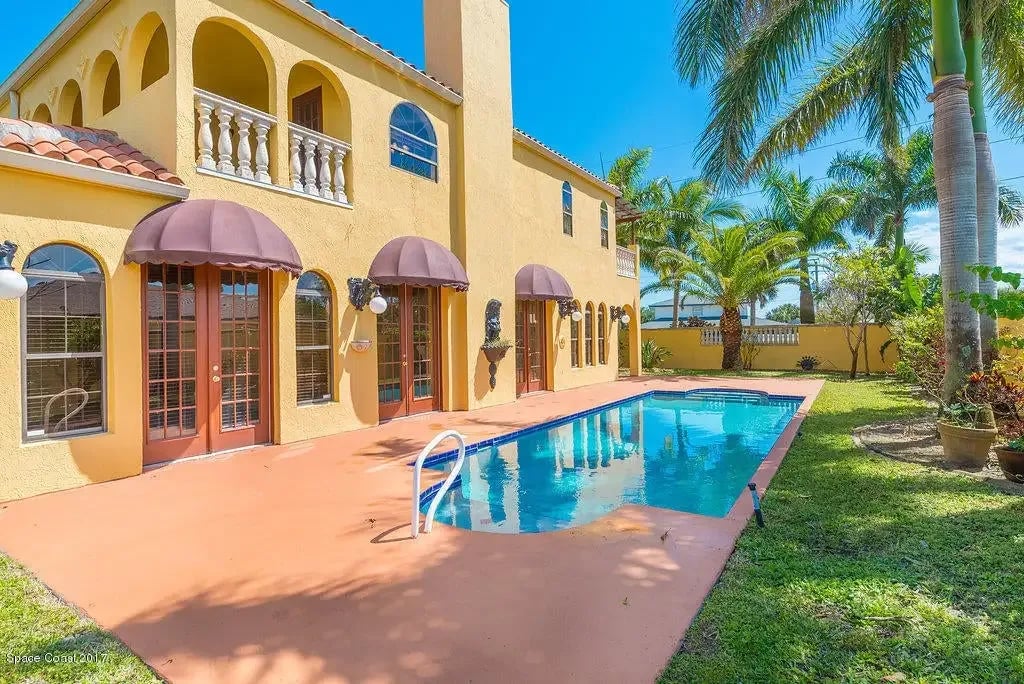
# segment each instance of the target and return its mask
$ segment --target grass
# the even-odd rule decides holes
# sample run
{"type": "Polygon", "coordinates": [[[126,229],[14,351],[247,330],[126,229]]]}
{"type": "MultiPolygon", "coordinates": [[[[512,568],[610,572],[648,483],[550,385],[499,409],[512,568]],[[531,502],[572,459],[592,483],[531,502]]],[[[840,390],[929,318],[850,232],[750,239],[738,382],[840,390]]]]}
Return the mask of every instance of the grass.
{"type": "Polygon", "coordinates": [[[146,665],[119,641],[55,596],[42,584],[6,555],[0,554],[0,679],[1,684],[94,684],[121,683],[142,684],[159,682],[146,665]],[[15,661],[14,657],[31,660],[15,661]]]}
{"type": "Polygon", "coordinates": [[[660,684],[684,682],[1024,682],[1024,498],[997,493],[988,485],[968,478],[886,459],[854,447],[850,434],[854,427],[920,413],[926,407],[909,397],[900,386],[882,379],[847,381],[831,376],[772,484],[764,503],[767,528],[747,528],[717,585],[661,677],[660,684]]]}

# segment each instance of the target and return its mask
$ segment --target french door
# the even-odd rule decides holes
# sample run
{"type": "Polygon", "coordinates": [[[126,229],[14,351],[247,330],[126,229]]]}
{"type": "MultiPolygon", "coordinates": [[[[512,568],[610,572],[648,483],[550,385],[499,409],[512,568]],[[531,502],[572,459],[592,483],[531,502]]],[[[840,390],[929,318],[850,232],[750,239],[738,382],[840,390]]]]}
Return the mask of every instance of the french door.
{"type": "Polygon", "coordinates": [[[546,307],[543,301],[516,300],[516,367],[517,395],[546,389],[546,330],[545,321],[546,307]]]}
{"type": "Polygon", "coordinates": [[[379,413],[381,420],[437,410],[439,406],[440,395],[437,370],[438,289],[403,285],[381,287],[381,295],[388,301],[388,308],[377,320],[378,387],[379,413]]]}
{"type": "Polygon", "coordinates": [[[269,401],[269,278],[266,271],[150,264],[145,267],[145,336],[144,373],[147,401],[144,463],[148,464],[269,442],[270,436],[269,401]]]}

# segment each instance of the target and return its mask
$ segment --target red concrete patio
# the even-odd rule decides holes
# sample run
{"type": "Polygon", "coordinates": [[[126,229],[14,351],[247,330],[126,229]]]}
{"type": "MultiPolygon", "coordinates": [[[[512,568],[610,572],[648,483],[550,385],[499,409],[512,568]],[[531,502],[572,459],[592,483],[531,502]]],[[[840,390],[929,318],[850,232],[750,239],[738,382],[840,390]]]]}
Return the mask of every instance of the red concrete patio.
{"type": "Polygon", "coordinates": [[[174,682],[254,683],[403,682],[651,682],[667,661],[721,571],[751,513],[750,497],[742,496],[726,518],[719,519],[631,505],[584,527],[550,534],[503,535],[471,532],[442,525],[415,541],[409,537],[411,472],[405,462],[441,429],[458,428],[471,442],[653,389],[740,387],[808,397],[754,478],[763,489],[774,474],[823,382],[816,380],[663,378],[630,380],[576,390],[525,397],[516,404],[465,413],[432,414],[311,442],[256,449],[152,470],[139,477],[10,503],[0,507],[0,547],[31,569],[55,591],[119,637],[164,677],[174,682]]]}

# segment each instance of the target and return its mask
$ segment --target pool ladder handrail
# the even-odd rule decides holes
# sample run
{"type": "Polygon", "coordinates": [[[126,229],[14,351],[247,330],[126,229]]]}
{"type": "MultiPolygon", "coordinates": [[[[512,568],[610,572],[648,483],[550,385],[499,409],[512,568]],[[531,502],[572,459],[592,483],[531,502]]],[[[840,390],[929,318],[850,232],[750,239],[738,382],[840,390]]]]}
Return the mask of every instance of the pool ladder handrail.
{"type": "Polygon", "coordinates": [[[417,538],[419,534],[421,473],[424,462],[439,444],[447,439],[452,438],[458,442],[458,457],[450,473],[434,496],[428,509],[424,521],[423,530],[425,534],[430,533],[435,515],[442,498],[449,490],[460,474],[466,457],[466,447],[464,435],[454,430],[448,430],[439,434],[421,451],[414,464],[413,485],[412,518],[411,522],[412,538],[417,538]]]}

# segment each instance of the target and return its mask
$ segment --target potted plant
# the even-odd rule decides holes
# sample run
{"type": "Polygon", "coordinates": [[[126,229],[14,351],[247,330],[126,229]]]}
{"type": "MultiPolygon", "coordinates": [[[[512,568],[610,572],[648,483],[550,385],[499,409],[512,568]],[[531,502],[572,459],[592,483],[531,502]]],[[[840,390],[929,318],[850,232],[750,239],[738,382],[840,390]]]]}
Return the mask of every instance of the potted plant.
{"type": "Polygon", "coordinates": [[[962,399],[956,402],[941,407],[937,426],[946,459],[953,464],[973,468],[982,468],[987,461],[991,447],[998,434],[991,406],[987,404],[979,404],[962,399]]]}
{"type": "Polygon", "coordinates": [[[1005,477],[1009,480],[1020,483],[1024,483],[1024,436],[1020,436],[1002,445],[994,447],[995,452],[1001,469],[1005,477]]]}
{"type": "Polygon", "coordinates": [[[495,364],[503,359],[508,351],[513,345],[509,340],[498,338],[499,339],[489,340],[484,342],[481,347],[488,362],[492,364],[495,364]]]}

